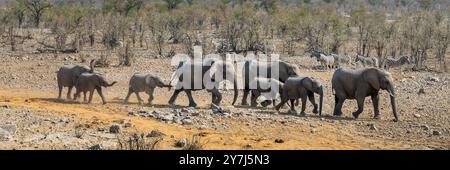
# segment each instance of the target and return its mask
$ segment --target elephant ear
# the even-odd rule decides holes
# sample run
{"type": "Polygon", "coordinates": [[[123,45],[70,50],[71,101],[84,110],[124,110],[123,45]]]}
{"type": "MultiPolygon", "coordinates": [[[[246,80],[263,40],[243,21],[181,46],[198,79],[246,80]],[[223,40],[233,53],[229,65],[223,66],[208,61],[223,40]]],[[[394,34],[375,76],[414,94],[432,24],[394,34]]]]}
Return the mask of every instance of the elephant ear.
{"type": "Polygon", "coordinates": [[[364,81],[368,83],[371,87],[377,90],[381,89],[380,88],[380,82],[378,74],[376,71],[371,69],[372,70],[368,70],[363,73],[363,77],[364,81]]]}
{"type": "Polygon", "coordinates": [[[302,81],[301,82],[301,86],[305,88],[306,89],[311,91],[313,88],[313,83],[311,78],[307,77],[305,79],[304,77],[302,81]]]}
{"type": "Polygon", "coordinates": [[[153,82],[154,81],[152,76],[146,76],[145,79],[145,84],[148,85],[152,84],[153,82]]]}

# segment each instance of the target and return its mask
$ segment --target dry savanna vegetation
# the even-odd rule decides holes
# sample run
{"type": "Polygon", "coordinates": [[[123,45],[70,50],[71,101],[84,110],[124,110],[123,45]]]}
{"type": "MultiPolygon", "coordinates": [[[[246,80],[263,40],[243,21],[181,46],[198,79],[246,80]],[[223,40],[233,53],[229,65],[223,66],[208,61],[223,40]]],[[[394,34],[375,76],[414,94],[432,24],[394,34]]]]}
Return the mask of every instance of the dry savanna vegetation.
{"type": "MultiPolygon", "coordinates": [[[[450,14],[450,2],[446,0],[76,0],[0,0],[0,149],[112,149],[135,150],[174,149],[196,150],[201,149],[450,149],[450,111],[448,62],[449,58],[450,14]],[[166,104],[174,90],[156,88],[154,103],[139,105],[133,94],[129,104],[123,102],[128,90],[128,82],[134,73],[149,73],[159,77],[165,82],[169,82],[175,67],[171,65],[171,58],[178,53],[193,55],[195,46],[201,46],[204,54],[246,53],[253,52],[272,54],[280,54],[282,60],[298,66],[302,75],[313,77],[322,82],[325,88],[323,116],[312,114],[302,116],[279,114],[270,106],[253,108],[231,104],[231,91],[223,90],[224,99],[219,109],[210,109],[210,94],[204,90],[193,94],[199,106],[195,108],[186,107],[188,98],[181,92],[176,106],[166,104]],[[371,99],[366,99],[366,109],[356,121],[350,114],[356,109],[356,101],[347,100],[343,108],[344,116],[333,117],[334,99],[330,80],[336,68],[325,69],[310,55],[315,52],[330,55],[335,54],[351,58],[348,64],[338,66],[356,68],[365,67],[355,62],[356,55],[377,58],[380,70],[392,59],[396,60],[406,55],[410,62],[389,70],[396,85],[399,122],[392,122],[388,93],[380,93],[380,104],[381,120],[371,119],[373,112],[371,99]],[[65,64],[88,65],[93,58],[95,71],[117,84],[103,90],[108,104],[102,105],[95,93],[92,104],[85,104],[68,100],[57,100],[58,90],[55,72],[65,64]]],[[[307,113],[311,113],[311,105],[307,105],[307,113]]]]}

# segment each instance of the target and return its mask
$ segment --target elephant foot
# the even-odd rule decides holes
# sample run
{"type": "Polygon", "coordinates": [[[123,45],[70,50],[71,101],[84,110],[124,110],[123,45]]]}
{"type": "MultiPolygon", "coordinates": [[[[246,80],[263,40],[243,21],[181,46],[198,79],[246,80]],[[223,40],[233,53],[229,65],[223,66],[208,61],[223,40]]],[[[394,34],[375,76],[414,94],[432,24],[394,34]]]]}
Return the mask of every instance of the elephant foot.
{"type": "Polygon", "coordinates": [[[264,107],[266,107],[272,103],[272,101],[267,100],[262,102],[261,101],[261,105],[264,107]]]}
{"type": "Polygon", "coordinates": [[[319,113],[317,108],[315,107],[313,110],[314,115],[315,114],[318,114],[319,113]]]}
{"type": "Polygon", "coordinates": [[[380,120],[381,118],[382,117],[378,114],[379,115],[375,115],[373,118],[373,119],[380,120]]]}
{"type": "Polygon", "coordinates": [[[196,103],[188,103],[190,104],[187,106],[191,107],[195,107],[193,108],[197,107],[197,104],[196,103]]]}
{"type": "Polygon", "coordinates": [[[305,117],[306,115],[306,113],[304,112],[300,112],[300,114],[298,114],[302,117],[305,117]]]}
{"type": "Polygon", "coordinates": [[[343,113],[340,111],[336,111],[332,114],[335,116],[342,116],[343,113]]]}
{"type": "Polygon", "coordinates": [[[352,114],[355,119],[357,119],[358,118],[360,113],[356,112],[353,112],[352,114]]]}
{"type": "Polygon", "coordinates": [[[246,102],[242,102],[241,105],[243,106],[247,106],[250,105],[246,102]]]}
{"type": "Polygon", "coordinates": [[[289,109],[288,114],[293,114],[293,115],[297,114],[297,111],[295,110],[290,110],[289,109]]]}
{"type": "Polygon", "coordinates": [[[106,102],[101,103],[104,105],[108,103],[106,102]]]}

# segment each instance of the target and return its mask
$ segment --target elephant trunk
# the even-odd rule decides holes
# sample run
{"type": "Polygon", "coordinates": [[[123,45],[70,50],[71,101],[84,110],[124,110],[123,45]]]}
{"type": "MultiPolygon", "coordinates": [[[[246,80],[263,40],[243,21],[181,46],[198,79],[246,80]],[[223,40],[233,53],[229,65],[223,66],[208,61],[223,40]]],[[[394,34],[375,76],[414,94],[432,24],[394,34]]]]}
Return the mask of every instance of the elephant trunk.
{"type": "Polygon", "coordinates": [[[321,86],[319,92],[320,97],[319,104],[319,115],[323,114],[322,113],[323,101],[323,95],[324,97],[323,90],[323,86],[321,86]]]}
{"type": "Polygon", "coordinates": [[[390,96],[391,104],[393,113],[395,120],[394,118],[394,122],[396,122],[400,119],[398,119],[397,111],[396,100],[395,91],[393,87],[394,86],[392,86],[388,88],[388,91],[390,96]]]}
{"type": "Polygon", "coordinates": [[[106,82],[106,87],[110,87],[117,83],[117,81],[115,81],[110,84],[106,82]]]}

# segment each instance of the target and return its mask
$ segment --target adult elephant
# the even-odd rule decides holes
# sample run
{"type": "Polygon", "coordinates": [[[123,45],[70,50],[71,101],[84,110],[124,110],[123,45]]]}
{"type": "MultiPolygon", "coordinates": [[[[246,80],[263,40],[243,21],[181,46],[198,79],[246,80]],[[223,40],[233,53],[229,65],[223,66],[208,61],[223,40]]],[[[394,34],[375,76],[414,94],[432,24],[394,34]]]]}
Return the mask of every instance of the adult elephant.
{"type": "Polygon", "coordinates": [[[251,81],[258,77],[267,78],[276,78],[283,83],[290,77],[299,76],[299,71],[298,67],[292,64],[282,61],[274,61],[266,62],[254,60],[248,60],[244,62],[244,67],[242,70],[243,86],[244,94],[242,100],[242,105],[248,105],[247,99],[249,92],[253,89],[250,87],[251,81]],[[272,76],[272,71],[273,67],[278,67],[278,77],[272,76]]]}
{"type": "Polygon", "coordinates": [[[75,64],[66,65],[62,66],[57,72],[57,82],[59,90],[58,97],[58,99],[61,99],[61,95],[63,88],[64,87],[68,87],[67,98],[67,99],[71,99],[71,93],[72,89],[75,85],[79,76],[83,73],[92,73],[94,72],[94,68],[95,60],[91,60],[90,63],[90,67],[82,65],[73,65],[75,64]]]}
{"type": "Polygon", "coordinates": [[[343,115],[341,110],[343,104],[346,99],[357,99],[358,110],[352,113],[356,120],[364,108],[364,101],[367,96],[371,96],[373,104],[374,110],[374,119],[380,119],[379,108],[379,93],[380,89],[385,90],[390,94],[390,98],[394,117],[395,117],[394,122],[398,121],[397,109],[396,104],[396,99],[393,80],[391,76],[388,72],[381,70],[377,68],[366,68],[357,70],[342,68],[336,70],[332,78],[332,87],[335,93],[335,102],[334,115],[343,115]]]}
{"type": "Polygon", "coordinates": [[[196,107],[197,105],[192,96],[192,91],[194,91],[206,89],[207,91],[212,93],[212,104],[220,105],[221,99],[222,101],[222,96],[218,88],[218,84],[223,81],[227,80],[233,83],[234,92],[234,96],[233,100],[232,105],[234,105],[237,99],[238,93],[237,83],[237,79],[233,63],[231,62],[225,61],[218,59],[208,59],[201,61],[187,61],[181,62],[178,66],[177,71],[172,75],[172,80],[177,79],[179,80],[175,85],[175,90],[169,101],[169,104],[173,105],[179,93],[183,91],[186,93],[189,99],[189,107],[196,107]]]}

